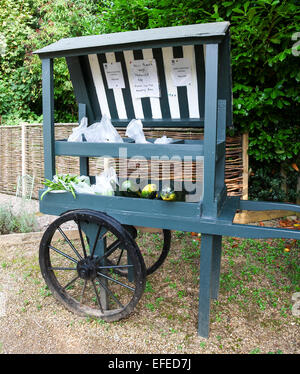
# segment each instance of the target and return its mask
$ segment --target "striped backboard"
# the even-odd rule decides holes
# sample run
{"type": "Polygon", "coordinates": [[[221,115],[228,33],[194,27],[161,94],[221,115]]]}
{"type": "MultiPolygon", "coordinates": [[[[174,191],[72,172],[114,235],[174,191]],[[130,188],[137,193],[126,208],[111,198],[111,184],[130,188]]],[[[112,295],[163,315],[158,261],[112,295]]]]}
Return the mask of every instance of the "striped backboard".
{"type": "Polygon", "coordinates": [[[144,126],[177,127],[198,127],[203,125],[204,113],[205,56],[205,45],[188,45],[171,47],[138,49],[70,57],[66,58],[77,101],[86,104],[89,123],[98,122],[105,113],[116,126],[126,126],[131,119],[142,119],[144,126]],[[159,97],[148,97],[136,98],[134,92],[134,79],[131,67],[132,61],[143,60],[151,60],[155,59],[160,93],[159,97]],[[120,62],[125,85],[124,88],[109,88],[103,64],[120,62]],[[171,64],[174,59],[183,59],[189,62],[189,82],[185,85],[179,86],[174,84],[171,64]]]}

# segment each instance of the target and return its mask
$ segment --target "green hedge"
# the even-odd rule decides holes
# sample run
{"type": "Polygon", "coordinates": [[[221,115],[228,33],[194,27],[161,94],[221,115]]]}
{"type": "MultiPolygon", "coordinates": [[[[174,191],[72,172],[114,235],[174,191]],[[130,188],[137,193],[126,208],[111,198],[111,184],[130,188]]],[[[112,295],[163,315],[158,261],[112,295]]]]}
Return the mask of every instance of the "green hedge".
{"type": "MultiPolygon", "coordinates": [[[[0,57],[0,115],[2,119],[2,123],[11,124],[17,123],[21,120],[30,121],[41,121],[42,110],[41,97],[41,62],[38,56],[32,54],[32,52],[62,38],[93,34],[98,32],[99,18],[96,14],[98,8],[92,0],[74,0],[70,1],[60,0],[47,1],[43,0],[0,0],[0,36],[6,40],[5,54],[0,57]]],[[[71,84],[69,80],[66,63],[61,59],[56,59],[54,68],[55,80],[55,121],[71,121],[75,119],[77,110],[71,84]]]]}
{"type": "MultiPolygon", "coordinates": [[[[74,0],[70,1],[56,0],[51,1],[39,0],[0,0],[0,35],[5,36],[7,44],[6,53],[0,59],[0,113],[3,122],[12,123],[18,118],[28,121],[40,120],[41,112],[41,66],[38,57],[32,55],[32,51],[64,37],[150,28],[227,20],[231,22],[234,124],[237,131],[249,132],[249,148],[250,164],[256,178],[264,172],[276,179],[279,165],[284,167],[293,181],[297,176],[297,172],[290,166],[295,162],[300,168],[299,93],[300,70],[299,72],[300,52],[296,50],[296,40],[300,31],[300,8],[297,4],[297,0],[287,1],[271,0],[249,1],[212,1],[187,0],[183,1],[169,0],[118,0],[110,1],[74,0]]],[[[55,95],[56,105],[55,120],[64,122],[76,119],[77,113],[71,85],[67,79],[68,75],[65,62],[58,60],[55,64],[55,95]]],[[[291,196],[284,199],[295,199],[295,193],[291,196]]]]}

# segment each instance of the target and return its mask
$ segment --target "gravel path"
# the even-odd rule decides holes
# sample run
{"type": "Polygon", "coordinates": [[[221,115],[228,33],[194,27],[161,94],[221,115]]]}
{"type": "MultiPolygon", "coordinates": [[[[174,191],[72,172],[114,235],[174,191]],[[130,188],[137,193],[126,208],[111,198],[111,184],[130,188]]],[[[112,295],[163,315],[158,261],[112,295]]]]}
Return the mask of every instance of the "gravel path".
{"type": "MultiPolygon", "coordinates": [[[[159,270],[147,278],[147,287],[133,314],[128,319],[110,323],[78,316],[68,311],[50,295],[41,275],[38,260],[39,240],[29,242],[19,242],[9,246],[5,240],[0,241],[0,353],[9,354],[134,354],[156,353],[175,354],[181,353],[194,354],[218,353],[223,354],[274,353],[278,352],[296,354],[300,353],[298,320],[288,311],[282,316],[285,300],[289,299],[291,295],[282,292],[277,307],[269,307],[263,311],[249,303],[249,310],[241,310],[237,302],[229,302],[227,291],[221,287],[219,300],[211,303],[211,328],[209,340],[197,336],[198,287],[197,274],[190,269],[199,269],[199,257],[193,257],[191,261],[182,261],[184,243],[185,248],[194,248],[192,236],[179,237],[175,232],[172,236],[172,246],[169,257],[159,270]]],[[[23,202],[15,197],[0,194],[0,205],[11,205],[13,209],[25,209],[36,214],[42,232],[55,217],[40,214],[38,201],[23,202]]],[[[270,279],[261,276],[251,283],[258,282],[260,287],[276,291],[270,279]]],[[[228,271],[228,258],[222,256],[221,271],[228,271]]],[[[245,265],[245,258],[238,258],[237,263],[238,269],[245,265]]]]}

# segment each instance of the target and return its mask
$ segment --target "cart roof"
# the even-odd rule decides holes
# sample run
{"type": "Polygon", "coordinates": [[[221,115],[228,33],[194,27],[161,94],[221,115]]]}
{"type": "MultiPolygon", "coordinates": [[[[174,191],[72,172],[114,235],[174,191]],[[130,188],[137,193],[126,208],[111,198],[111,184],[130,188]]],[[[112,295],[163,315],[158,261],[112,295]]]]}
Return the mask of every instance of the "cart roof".
{"type": "Polygon", "coordinates": [[[141,47],[142,44],[144,48],[148,45],[153,47],[156,43],[161,45],[170,41],[177,40],[180,44],[180,40],[187,40],[191,43],[193,41],[199,41],[199,38],[207,40],[211,38],[221,37],[225,35],[229,27],[229,22],[216,22],[214,23],[206,23],[182,26],[168,27],[161,28],[122,32],[107,34],[76,37],[62,39],[34,52],[34,53],[39,54],[41,58],[46,57],[57,57],[72,56],[86,54],[101,50],[106,51],[113,51],[125,49],[134,49],[134,47],[141,47]]]}

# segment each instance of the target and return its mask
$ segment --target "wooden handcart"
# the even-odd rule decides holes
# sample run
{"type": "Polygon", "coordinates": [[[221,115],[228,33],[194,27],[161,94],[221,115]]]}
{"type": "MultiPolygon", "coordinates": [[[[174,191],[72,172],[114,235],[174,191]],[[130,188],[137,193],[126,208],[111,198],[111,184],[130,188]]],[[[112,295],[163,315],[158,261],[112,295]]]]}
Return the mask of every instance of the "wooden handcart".
{"type": "Polygon", "coordinates": [[[40,263],[41,271],[53,295],[69,309],[77,313],[113,321],[127,317],[134,309],[143,293],[147,276],[157,269],[167,256],[171,242],[170,230],[201,233],[201,243],[198,334],[204,337],[209,335],[210,300],[218,298],[222,236],[230,236],[252,238],[300,238],[300,233],[293,230],[234,224],[233,219],[238,210],[286,210],[300,211],[299,205],[245,201],[227,195],[224,179],[226,126],[232,126],[232,94],[230,54],[230,35],[228,22],[211,23],[63,39],[35,52],[42,58],[44,152],[45,178],[52,179],[55,174],[55,156],[71,156],[79,158],[81,175],[89,175],[89,158],[106,156],[118,160],[127,160],[138,155],[145,160],[169,160],[176,159],[196,165],[189,181],[194,183],[197,193],[182,201],[168,201],[119,196],[103,196],[87,194],[77,194],[75,200],[71,193],[48,193],[39,204],[42,213],[59,216],[46,230],[40,244],[40,263]],[[167,144],[137,144],[124,139],[124,143],[69,142],[65,139],[55,139],[54,116],[53,61],[57,58],[65,58],[67,63],[79,110],[79,123],[86,115],[90,125],[100,120],[105,113],[116,128],[125,128],[132,119],[141,119],[145,128],[169,130],[179,129],[183,130],[204,128],[204,139],[178,141],[167,144]],[[162,229],[162,243],[158,256],[151,265],[146,264],[140,249],[136,243],[137,227],[162,229]],[[66,233],[69,228],[74,228],[78,236],[70,238],[66,233]]]}

